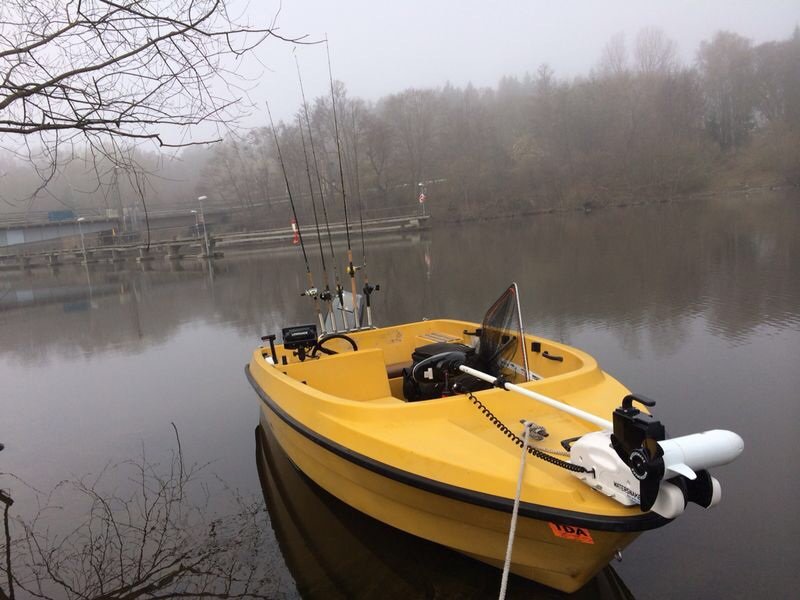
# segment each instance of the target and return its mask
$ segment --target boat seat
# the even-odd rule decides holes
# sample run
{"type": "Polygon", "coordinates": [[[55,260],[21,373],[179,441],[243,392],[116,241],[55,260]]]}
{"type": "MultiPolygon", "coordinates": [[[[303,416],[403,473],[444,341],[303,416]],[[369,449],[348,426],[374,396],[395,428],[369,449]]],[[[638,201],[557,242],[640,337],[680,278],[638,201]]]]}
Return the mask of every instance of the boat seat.
{"type": "Polygon", "coordinates": [[[319,359],[295,363],[283,367],[284,372],[289,376],[321,391],[342,398],[360,401],[365,401],[391,397],[391,391],[384,361],[384,351],[379,348],[372,348],[326,356],[319,359]]]}

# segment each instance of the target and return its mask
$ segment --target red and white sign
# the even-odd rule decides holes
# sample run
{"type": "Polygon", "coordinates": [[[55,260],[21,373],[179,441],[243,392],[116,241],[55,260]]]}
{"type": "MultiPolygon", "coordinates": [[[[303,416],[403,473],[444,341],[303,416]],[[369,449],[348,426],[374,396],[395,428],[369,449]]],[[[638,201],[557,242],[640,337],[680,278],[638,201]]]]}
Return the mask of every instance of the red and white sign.
{"type": "Polygon", "coordinates": [[[423,203],[426,201],[426,197],[424,193],[425,192],[421,192],[418,197],[419,203],[423,203]]]}

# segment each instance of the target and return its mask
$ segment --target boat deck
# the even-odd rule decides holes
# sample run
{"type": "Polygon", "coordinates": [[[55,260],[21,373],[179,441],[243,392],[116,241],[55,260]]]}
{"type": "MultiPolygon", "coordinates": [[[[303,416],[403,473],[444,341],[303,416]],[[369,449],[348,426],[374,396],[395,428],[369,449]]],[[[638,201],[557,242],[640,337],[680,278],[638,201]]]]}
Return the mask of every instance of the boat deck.
{"type": "MultiPolygon", "coordinates": [[[[440,341],[474,344],[476,324],[446,319],[347,333],[359,344],[356,352],[344,340],[332,340],[325,345],[340,353],[303,360],[281,346],[276,346],[277,364],[273,364],[268,347],[256,351],[250,369],[261,388],[272,397],[279,398],[282,410],[320,435],[341,442],[353,451],[463,488],[478,484],[487,493],[507,495],[518,470],[519,448],[498,425],[498,421],[520,435],[520,420],[529,420],[545,427],[550,436],[540,443],[548,449],[562,450],[558,442],[596,430],[596,426],[534,400],[496,388],[474,392],[480,406],[465,394],[407,402],[403,394],[402,368],[408,368],[413,349],[440,341]]],[[[606,419],[629,391],[601,370],[594,359],[580,350],[527,334],[524,345],[530,369],[542,378],[528,382],[518,373],[514,382],[606,419]]],[[[579,498],[589,512],[600,510],[622,514],[625,508],[576,484],[572,474],[552,464],[541,463],[526,495],[534,500],[545,490],[551,505],[573,506],[579,498]]]]}

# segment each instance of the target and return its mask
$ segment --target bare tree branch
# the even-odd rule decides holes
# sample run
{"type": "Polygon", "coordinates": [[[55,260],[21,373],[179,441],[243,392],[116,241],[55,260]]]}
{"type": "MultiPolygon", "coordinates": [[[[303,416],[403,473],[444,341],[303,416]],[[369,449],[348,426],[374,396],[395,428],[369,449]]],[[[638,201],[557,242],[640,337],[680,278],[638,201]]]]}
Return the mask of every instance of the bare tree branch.
{"type": "MultiPolygon", "coordinates": [[[[53,163],[57,144],[75,144],[80,142],[114,162],[118,159],[116,144],[107,145],[107,138],[117,139],[128,145],[124,153],[130,155],[131,146],[147,141],[169,148],[219,141],[215,138],[200,141],[187,137],[186,130],[205,122],[229,127],[244,115],[250,104],[242,87],[247,78],[239,72],[240,58],[271,38],[290,43],[308,43],[304,37],[279,34],[275,15],[260,25],[239,22],[230,15],[226,0],[4,0],[0,5],[0,145],[39,163],[53,163]],[[33,143],[21,142],[20,137],[34,137],[33,143]]],[[[40,193],[56,172],[53,164],[46,166],[42,185],[33,192],[40,193]]]]}
{"type": "Polygon", "coordinates": [[[52,493],[41,499],[40,508],[30,520],[15,520],[16,536],[11,534],[7,519],[4,553],[8,558],[2,570],[9,582],[10,596],[0,587],[0,600],[13,599],[15,589],[32,597],[95,600],[129,600],[167,598],[219,598],[260,599],[269,597],[271,574],[267,565],[260,559],[267,522],[262,498],[247,499],[225,485],[215,487],[216,493],[223,495],[228,510],[221,514],[215,513],[209,506],[205,476],[207,465],[186,464],[176,430],[177,447],[167,463],[152,463],[143,451],[140,459],[107,466],[100,474],[58,484],[52,493]],[[62,510],[55,500],[66,494],[67,507],[82,502],[86,503],[85,519],[64,533],[53,533],[51,526],[58,523],[62,510]]]}

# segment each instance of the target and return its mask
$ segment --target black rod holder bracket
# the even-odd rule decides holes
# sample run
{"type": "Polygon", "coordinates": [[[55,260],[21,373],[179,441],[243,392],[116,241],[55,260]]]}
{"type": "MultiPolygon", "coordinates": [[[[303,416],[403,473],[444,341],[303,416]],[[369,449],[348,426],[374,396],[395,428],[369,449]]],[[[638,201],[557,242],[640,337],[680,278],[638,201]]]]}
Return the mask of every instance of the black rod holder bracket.
{"type": "Polygon", "coordinates": [[[269,334],[261,337],[262,342],[264,341],[268,341],[270,347],[270,351],[273,363],[277,365],[278,361],[275,348],[275,344],[276,334],[269,334]]]}

